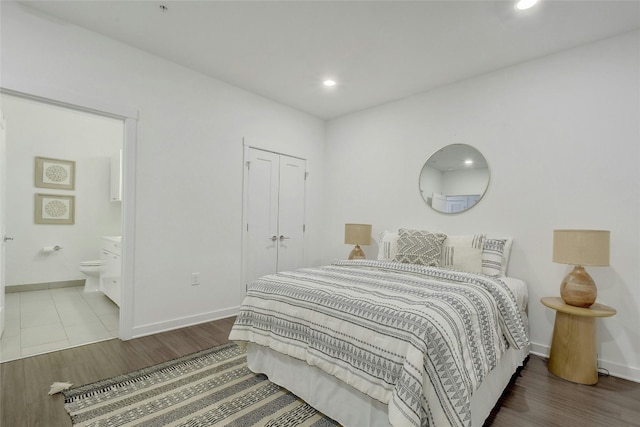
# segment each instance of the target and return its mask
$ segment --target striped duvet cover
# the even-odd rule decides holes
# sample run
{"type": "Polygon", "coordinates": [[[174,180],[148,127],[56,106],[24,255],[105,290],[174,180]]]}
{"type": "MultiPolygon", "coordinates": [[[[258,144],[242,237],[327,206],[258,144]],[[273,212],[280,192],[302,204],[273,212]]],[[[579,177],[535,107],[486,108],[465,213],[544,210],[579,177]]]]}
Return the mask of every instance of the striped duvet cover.
{"type": "Polygon", "coordinates": [[[390,423],[395,426],[467,426],[471,425],[470,398],[488,372],[495,367],[509,346],[521,349],[528,345],[527,333],[514,296],[506,284],[498,278],[425,266],[379,261],[358,260],[337,262],[329,266],[302,269],[265,276],[251,284],[229,338],[240,343],[253,342],[316,366],[362,392],[388,405],[390,423]]]}

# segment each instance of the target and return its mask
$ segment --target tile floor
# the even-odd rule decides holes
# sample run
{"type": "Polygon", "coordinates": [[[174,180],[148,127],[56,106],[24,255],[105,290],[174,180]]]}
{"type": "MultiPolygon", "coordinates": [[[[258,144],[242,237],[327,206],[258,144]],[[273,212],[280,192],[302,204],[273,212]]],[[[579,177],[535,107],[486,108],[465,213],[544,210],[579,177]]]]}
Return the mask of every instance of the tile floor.
{"type": "Polygon", "coordinates": [[[68,287],[56,289],[11,293],[5,295],[5,330],[0,341],[0,362],[6,361],[118,337],[119,319],[119,307],[101,292],[89,293],[83,292],[83,287],[68,287]]]}

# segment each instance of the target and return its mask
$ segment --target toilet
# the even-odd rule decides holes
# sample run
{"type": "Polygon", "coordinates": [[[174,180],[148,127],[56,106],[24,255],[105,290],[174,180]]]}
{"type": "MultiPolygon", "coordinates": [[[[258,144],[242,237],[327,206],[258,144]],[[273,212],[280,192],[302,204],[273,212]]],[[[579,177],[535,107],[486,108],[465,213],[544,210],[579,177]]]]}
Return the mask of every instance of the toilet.
{"type": "Polygon", "coordinates": [[[84,292],[94,292],[99,291],[99,287],[100,275],[102,264],[101,260],[92,260],[88,261],[80,262],[80,271],[86,275],[86,279],[84,287],[84,292]]]}

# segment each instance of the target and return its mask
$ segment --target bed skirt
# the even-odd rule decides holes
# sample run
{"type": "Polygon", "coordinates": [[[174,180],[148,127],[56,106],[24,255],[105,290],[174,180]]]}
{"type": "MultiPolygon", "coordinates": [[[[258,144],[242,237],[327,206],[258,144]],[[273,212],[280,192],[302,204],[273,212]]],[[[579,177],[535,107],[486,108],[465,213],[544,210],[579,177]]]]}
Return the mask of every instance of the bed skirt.
{"type": "MultiPolygon", "coordinates": [[[[302,361],[276,352],[266,347],[247,342],[247,354],[248,366],[253,372],[266,374],[271,381],[289,390],[318,410],[346,427],[357,426],[390,427],[387,412],[387,405],[364,394],[321,370],[302,361]]],[[[529,352],[529,347],[521,350],[510,349],[503,357],[497,367],[489,373],[471,399],[472,427],[482,426],[515,372],[523,364],[529,352]]]]}

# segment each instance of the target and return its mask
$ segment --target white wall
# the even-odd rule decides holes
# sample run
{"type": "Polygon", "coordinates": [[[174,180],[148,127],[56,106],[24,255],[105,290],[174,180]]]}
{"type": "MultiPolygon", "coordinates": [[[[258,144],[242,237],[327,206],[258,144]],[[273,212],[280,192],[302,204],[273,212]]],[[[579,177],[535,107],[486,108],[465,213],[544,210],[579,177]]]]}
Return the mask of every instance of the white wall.
{"type": "MultiPolygon", "coordinates": [[[[598,352],[603,365],[616,374],[640,380],[640,240],[639,153],[640,33],[636,32],[498,71],[396,102],[328,122],[327,132],[325,192],[333,207],[326,212],[326,261],[346,255],[349,248],[341,243],[344,222],[372,223],[374,236],[383,230],[407,226],[458,234],[483,232],[515,238],[508,274],[528,281],[530,295],[531,338],[534,352],[547,353],[553,326],[554,312],[540,304],[540,297],[559,295],[559,283],[571,267],[551,262],[553,228],[590,228],[611,230],[611,267],[588,267],[599,288],[598,301],[618,309],[617,316],[599,320],[598,352]],[[418,177],[426,158],[437,149],[452,143],[472,144],[482,152],[491,167],[491,183],[484,198],[471,211],[456,215],[439,214],[426,206],[418,191],[418,177]],[[362,159],[362,168],[351,167],[355,157],[362,159]],[[363,186],[378,191],[362,191],[363,186]]],[[[363,247],[369,257],[374,257],[378,246],[363,247]]]]}
{"type": "Polygon", "coordinates": [[[321,257],[319,241],[320,236],[324,123],[320,120],[75,26],[47,18],[16,3],[2,1],[2,43],[1,86],[27,88],[36,94],[42,87],[74,94],[106,104],[125,106],[140,111],[137,125],[135,235],[124,238],[134,239],[134,275],[133,334],[144,334],[228,315],[235,314],[244,294],[244,286],[241,282],[241,243],[243,139],[251,145],[308,159],[313,169],[308,181],[307,249],[305,257],[308,264],[319,264],[321,257]],[[190,284],[190,272],[201,272],[201,285],[193,288],[190,284]]]}
{"type": "Polygon", "coordinates": [[[7,95],[1,95],[2,108],[8,124],[7,133],[7,214],[6,218],[7,234],[16,239],[7,244],[6,261],[6,285],[18,285],[84,279],[79,270],[79,262],[100,259],[100,235],[119,235],[121,220],[120,203],[110,203],[110,158],[122,148],[123,134],[123,122],[118,120],[7,95]],[[75,161],[75,190],[62,190],[34,187],[34,160],[35,156],[57,158],[75,161]],[[75,195],[75,225],[34,224],[34,193],[75,195]],[[63,246],[61,251],[46,254],[41,251],[44,246],[63,246]]]}

